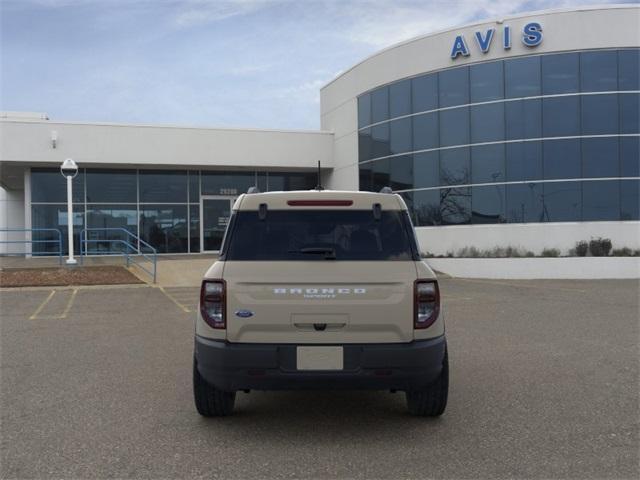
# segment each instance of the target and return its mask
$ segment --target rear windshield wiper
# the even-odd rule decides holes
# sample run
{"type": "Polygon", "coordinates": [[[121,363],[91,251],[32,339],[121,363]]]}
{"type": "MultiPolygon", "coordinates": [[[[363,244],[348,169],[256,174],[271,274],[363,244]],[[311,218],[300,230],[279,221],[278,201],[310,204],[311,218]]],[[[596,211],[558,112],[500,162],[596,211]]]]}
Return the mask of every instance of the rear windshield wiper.
{"type": "Polygon", "coordinates": [[[336,252],[334,248],[322,247],[305,247],[307,248],[302,248],[298,250],[291,250],[287,252],[290,253],[313,254],[324,254],[326,259],[336,259],[336,252]]]}

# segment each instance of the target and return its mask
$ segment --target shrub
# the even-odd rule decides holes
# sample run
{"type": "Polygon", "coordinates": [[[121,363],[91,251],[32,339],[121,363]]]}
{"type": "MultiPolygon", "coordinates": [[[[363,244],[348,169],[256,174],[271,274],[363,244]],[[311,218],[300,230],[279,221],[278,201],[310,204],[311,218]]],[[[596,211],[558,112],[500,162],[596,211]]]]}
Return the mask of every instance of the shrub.
{"type": "Polygon", "coordinates": [[[533,251],[527,250],[525,253],[525,257],[534,257],[535,255],[533,251]]]}
{"type": "Polygon", "coordinates": [[[577,241],[575,247],[575,251],[576,255],[582,257],[586,256],[589,249],[589,244],[585,241],[577,241]]]}
{"type": "Polygon", "coordinates": [[[640,256],[640,250],[633,250],[627,247],[622,247],[624,248],[617,249],[613,249],[612,251],[612,255],[615,256],[627,257],[636,256],[640,256]]]}
{"type": "Polygon", "coordinates": [[[560,250],[555,248],[544,248],[541,253],[541,257],[559,257],[560,255],[560,250]]]}
{"type": "Polygon", "coordinates": [[[592,238],[589,244],[589,249],[592,255],[597,257],[608,256],[612,248],[612,244],[610,239],[598,237],[599,238],[592,238]]]}
{"type": "Polygon", "coordinates": [[[434,258],[435,256],[436,255],[431,252],[428,251],[422,252],[421,255],[423,258],[434,258]]]}

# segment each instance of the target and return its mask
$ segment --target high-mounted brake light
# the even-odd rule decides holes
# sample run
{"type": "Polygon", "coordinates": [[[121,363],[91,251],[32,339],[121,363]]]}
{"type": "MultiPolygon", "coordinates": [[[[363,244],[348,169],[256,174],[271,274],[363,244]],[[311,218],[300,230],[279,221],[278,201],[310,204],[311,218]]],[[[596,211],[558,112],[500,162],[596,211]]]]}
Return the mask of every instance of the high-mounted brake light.
{"type": "Polygon", "coordinates": [[[290,206],[350,206],[353,204],[353,200],[290,200],[286,202],[290,206]]]}
{"type": "Polygon", "coordinates": [[[414,329],[425,329],[432,325],[438,318],[440,307],[440,297],[438,283],[434,280],[417,280],[414,285],[414,296],[415,300],[414,315],[414,329]]]}
{"type": "Polygon", "coordinates": [[[226,305],[226,286],[224,280],[203,280],[201,287],[200,298],[200,310],[203,320],[211,327],[215,329],[226,329],[226,318],[225,313],[226,305]]]}

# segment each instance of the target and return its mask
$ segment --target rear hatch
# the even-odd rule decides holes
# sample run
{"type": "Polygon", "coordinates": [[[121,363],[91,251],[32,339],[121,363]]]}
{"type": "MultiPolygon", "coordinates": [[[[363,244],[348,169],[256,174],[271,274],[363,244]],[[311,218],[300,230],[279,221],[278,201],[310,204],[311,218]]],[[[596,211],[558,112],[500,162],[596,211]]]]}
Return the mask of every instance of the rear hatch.
{"type": "Polygon", "coordinates": [[[227,340],[231,342],[266,343],[385,343],[410,342],[413,338],[414,282],[417,276],[415,264],[418,255],[409,218],[404,209],[384,210],[375,201],[368,210],[333,207],[326,209],[269,209],[264,203],[261,210],[240,210],[233,213],[221,255],[225,263],[223,274],[227,289],[227,340]]]}

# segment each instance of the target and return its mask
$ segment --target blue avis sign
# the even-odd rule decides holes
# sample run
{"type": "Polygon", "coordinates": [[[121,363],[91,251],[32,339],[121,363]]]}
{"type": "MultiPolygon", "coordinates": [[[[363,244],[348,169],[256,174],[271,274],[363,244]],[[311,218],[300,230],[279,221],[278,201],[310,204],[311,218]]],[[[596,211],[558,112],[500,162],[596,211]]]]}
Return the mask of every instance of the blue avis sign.
{"type": "MultiPolygon", "coordinates": [[[[527,23],[523,28],[521,40],[524,45],[528,47],[534,47],[538,45],[542,42],[543,37],[541,24],[536,22],[527,23]]],[[[481,52],[486,53],[488,52],[494,39],[496,32],[496,28],[489,28],[486,32],[476,31],[474,35],[475,40],[481,52]]],[[[463,35],[457,35],[454,41],[450,57],[455,60],[458,56],[469,56],[470,52],[469,48],[463,35]]],[[[502,47],[506,50],[510,49],[512,44],[512,32],[510,26],[504,26],[502,34],[502,47]]]]}

